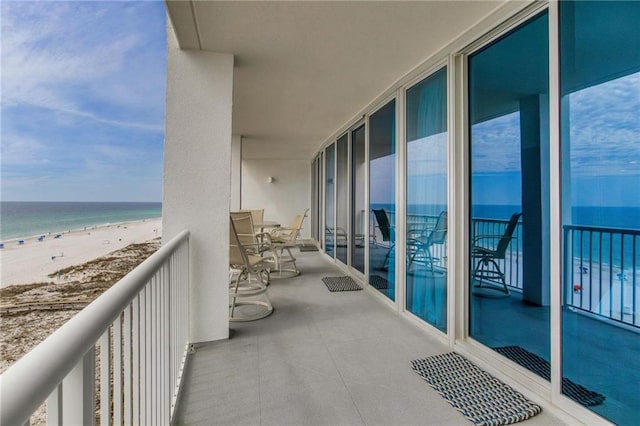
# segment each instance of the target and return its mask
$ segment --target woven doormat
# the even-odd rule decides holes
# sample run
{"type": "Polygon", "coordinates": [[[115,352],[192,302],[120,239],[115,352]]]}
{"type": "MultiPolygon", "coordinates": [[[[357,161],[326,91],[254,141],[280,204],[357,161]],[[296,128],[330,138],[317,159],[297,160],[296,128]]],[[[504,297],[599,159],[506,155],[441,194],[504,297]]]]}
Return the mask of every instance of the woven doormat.
{"type": "MultiPolygon", "coordinates": [[[[511,360],[533,372],[546,380],[550,380],[550,363],[543,358],[519,346],[507,346],[503,347],[495,347],[493,349],[511,360]]],[[[562,391],[566,396],[583,405],[590,406],[601,404],[607,398],[602,394],[590,390],[579,384],[573,382],[567,378],[563,378],[562,383],[562,391]]]]}
{"type": "Polygon", "coordinates": [[[457,410],[473,423],[479,425],[495,426],[510,424],[526,420],[540,413],[542,408],[513,389],[481,369],[459,354],[452,352],[415,360],[411,362],[413,370],[419,375],[457,410]]]}
{"type": "Polygon", "coordinates": [[[375,288],[379,290],[381,290],[388,289],[389,285],[389,281],[384,277],[377,275],[370,275],[369,280],[369,284],[375,288]]]}
{"type": "Polygon", "coordinates": [[[305,245],[298,245],[300,251],[302,252],[306,252],[319,251],[318,247],[312,244],[309,244],[305,245]]]}
{"type": "Polygon", "coordinates": [[[352,291],[362,290],[360,286],[350,277],[346,276],[342,276],[340,277],[323,277],[322,280],[327,287],[329,291],[333,292],[352,291]]]}

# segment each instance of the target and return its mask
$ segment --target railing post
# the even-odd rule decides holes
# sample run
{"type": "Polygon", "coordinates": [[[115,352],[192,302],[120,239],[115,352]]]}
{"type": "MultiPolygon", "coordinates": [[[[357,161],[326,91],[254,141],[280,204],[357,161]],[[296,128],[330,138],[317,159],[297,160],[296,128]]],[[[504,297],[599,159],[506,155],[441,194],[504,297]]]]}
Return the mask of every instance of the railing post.
{"type": "Polygon", "coordinates": [[[67,425],[87,425],[91,426],[95,424],[95,347],[92,347],[76,365],[62,382],[62,424],[67,425]]]}
{"type": "Polygon", "coordinates": [[[111,424],[111,404],[112,398],[110,374],[110,369],[112,364],[111,351],[111,340],[110,328],[107,328],[100,340],[100,415],[101,425],[107,426],[111,424]]]}
{"type": "MultiPolygon", "coordinates": [[[[62,403],[63,393],[62,384],[60,383],[47,399],[47,425],[52,426],[57,426],[63,424],[62,414],[63,410],[62,407],[62,403]]],[[[28,420],[26,424],[30,424],[28,420]]]]}

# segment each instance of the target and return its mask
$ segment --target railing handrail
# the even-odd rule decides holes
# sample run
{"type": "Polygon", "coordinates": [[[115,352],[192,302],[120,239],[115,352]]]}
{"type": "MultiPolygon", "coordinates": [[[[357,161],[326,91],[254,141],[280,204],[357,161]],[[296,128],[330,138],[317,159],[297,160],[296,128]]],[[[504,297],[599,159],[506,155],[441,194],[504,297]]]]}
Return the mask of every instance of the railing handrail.
{"type": "Polygon", "coordinates": [[[72,318],[9,368],[0,377],[0,404],[2,408],[0,416],[0,424],[24,424],[33,413],[82,358],[95,344],[112,323],[133,300],[165,262],[190,235],[190,231],[184,230],[168,242],[72,318]]]}
{"type": "Polygon", "coordinates": [[[611,227],[605,227],[585,225],[568,225],[563,226],[565,230],[580,230],[596,232],[617,234],[630,235],[640,235],[640,229],[634,229],[611,227]]]}

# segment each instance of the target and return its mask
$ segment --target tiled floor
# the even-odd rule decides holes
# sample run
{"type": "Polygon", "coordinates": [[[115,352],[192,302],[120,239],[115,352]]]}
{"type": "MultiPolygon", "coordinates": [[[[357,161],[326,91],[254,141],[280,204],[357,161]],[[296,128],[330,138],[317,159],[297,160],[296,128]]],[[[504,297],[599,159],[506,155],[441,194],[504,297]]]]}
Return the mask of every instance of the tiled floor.
{"type": "MultiPolygon", "coordinates": [[[[296,254],[302,275],[296,278],[273,281],[268,291],[275,310],[271,316],[254,322],[231,324],[232,337],[228,340],[200,345],[191,357],[177,417],[177,424],[234,425],[472,425],[411,370],[409,364],[412,359],[445,352],[447,348],[396,314],[366,291],[330,293],[321,281],[321,277],[342,275],[338,269],[316,252],[296,254]]],[[[558,425],[561,421],[544,412],[525,423],[529,425],[558,425]]]]}

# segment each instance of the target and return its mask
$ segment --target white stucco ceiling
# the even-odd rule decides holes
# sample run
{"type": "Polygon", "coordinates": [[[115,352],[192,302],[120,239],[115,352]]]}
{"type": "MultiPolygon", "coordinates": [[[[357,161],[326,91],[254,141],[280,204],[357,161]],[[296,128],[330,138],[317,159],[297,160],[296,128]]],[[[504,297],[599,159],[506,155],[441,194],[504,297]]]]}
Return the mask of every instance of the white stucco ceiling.
{"type": "Polygon", "coordinates": [[[309,159],[330,136],[400,78],[496,8],[502,1],[327,2],[215,1],[166,1],[170,19],[181,49],[194,49],[233,54],[235,58],[233,112],[233,133],[243,136],[243,157],[250,158],[309,159]]]}

